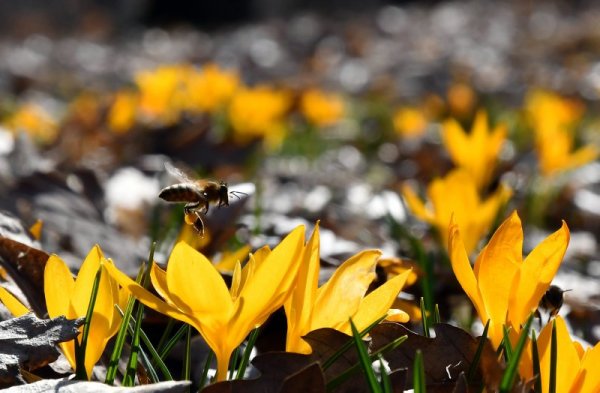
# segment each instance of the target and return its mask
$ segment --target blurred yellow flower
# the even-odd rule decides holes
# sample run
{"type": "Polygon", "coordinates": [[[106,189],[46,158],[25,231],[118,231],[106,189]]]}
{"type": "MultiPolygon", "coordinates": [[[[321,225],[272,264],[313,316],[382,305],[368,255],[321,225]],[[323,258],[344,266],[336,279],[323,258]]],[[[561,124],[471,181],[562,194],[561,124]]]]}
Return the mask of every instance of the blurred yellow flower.
{"type": "Polygon", "coordinates": [[[411,107],[402,107],[396,111],[393,117],[394,130],[400,135],[408,138],[421,136],[425,132],[428,122],[426,115],[422,111],[417,108],[411,107]]]}
{"type": "Polygon", "coordinates": [[[382,252],[375,250],[367,250],[354,255],[338,267],[327,283],[318,288],[320,264],[320,248],[319,229],[317,225],[306,247],[292,295],[284,304],[288,324],[286,350],[294,352],[311,353],[310,347],[301,337],[314,330],[327,327],[335,329],[351,335],[349,320],[350,316],[359,330],[364,329],[377,319],[387,314],[396,321],[408,322],[408,315],[400,310],[389,310],[411,272],[410,269],[394,277],[369,294],[365,296],[370,284],[375,278],[375,267],[382,252]]]}
{"type": "Polygon", "coordinates": [[[147,70],[139,72],[135,75],[134,79],[139,91],[139,110],[141,118],[146,121],[160,125],[168,125],[173,123],[178,120],[185,102],[184,83],[192,69],[189,65],[182,64],[180,65],[163,65],[153,70],[147,70]]]}
{"type": "Polygon", "coordinates": [[[121,90],[116,93],[112,104],[108,113],[108,117],[107,121],[111,130],[116,133],[124,133],[130,130],[135,124],[137,108],[139,100],[138,94],[136,92],[128,90],[121,90]]]}
{"type": "MultiPolygon", "coordinates": [[[[99,269],[109,261],[104,257],[100,248],[96,245],[92,249],[82,264],[76,279],[74,279],[67,265],[56,255],[51,255],[47,262],[44,273],[44,290],[49,317],[54,318],[63,315],[70,319],[84,318],[87,312],[96,275],[99,269]]],[[[119,305],[123,310],[127,301],[127,293],[119,288],[117,282],[106,273],[102,273],[100,277],[98,292],[89,328],[88,342],[85,351],[85,369],[88,380],[91,376],[93,367],[100,358],[108,341],[118,330],[121,320],[121,316],[115,308],[115,304],[119,305]]],[[[76,368],[75,348],[74,341],[59,344],[72,368],[76,368]]]]}
{"type": "Polygon", "coordinates": [[[503,325],[511,327],[517,334],[531,312],[535,310],[557,271],[568,246],[570,236],[568,227],[564,221],[561,228],[549,236],[534,248],[532,252],[523,260],[522,250],[523,242],[523,233],[520,219],[515,211],[500,226],[477,258],[472,269],[463,240],[461,231],[454,220],[450,225],[448,243],[450,259],[455,276],[475,307],[483,324],[490,322],[488,335],[494,347],[498,347],[503,337],[503,325]]]}
{"type": "Polygon", "coordinates": [[[7,290],[4,287],[0,286],[0,300],[5,306],[13,316],[18,317],[26,314],[31,311],[19,300],[11,293],[7,290]]]}
{"type": "MultiPolygon", "coordinates": [[[[558,315],[554,320],[556,325],[557,347],[556,386],[556,392],[585,393],[591,393],[600,391],[600,373],[597,372],[597,368],[600,363],[600,342],[592,348],[583,349],[580,343],[571,339],[564,320],[558,315]]],[[[537,341],[538,350],[540,361],[540,369],[542,388],[542,392],[549,392],[551,345],[552,323],[548,323],[542,330],[537,341]]],[[[533,377],[533,369],[530,357],[522,357],[520,370],[529,371],[523,377],[533,377]]]]}
{"type": "Polygon", "coordinates": [[[503,125],[497,125],[491,132],[488,126],[488,121],[486,112],[480,109],[475,117],[471,133],[467,133],[455,119],[447,119],[443,124],[443,131],[442,136],[444,144],[449,153],[452,160],[456,165],[465,169],[472,175],[476,182],[479,189],[483,189],[490,181],[496,166],[498,156],[506,137],[506,127],[503,125]]]}
{"type": "Polygon", "coordinates": [[[344,101],[340,95],[334,93],[330,93],[313,88],[305,91],[300,98],[300,111],[309,122],[317,126],[329,126],[339,121],[344,114],[345,110],[344,101]]]}
{"type": "Polygon", "coordinates": [[[288,92],[263,85],[252,88],[242,88],[236,91],[230,104],[228,114],[234,132],[233,135],[235,140],[239,143],[246,143],[256,139],[263,138],[268,146],[273,147],[278,146],[284,137],[284,132],[283,117],[292,102],[288,92]]]}
{"type": "Polygon", "coordinates": [[[226,380],[229,361],[233,350],[241,344],[251,330],[263,324],[271,313],[281,307],[288,297],[295,282],[297,271],[301,263],[304,244],[304,227],[299,226],[283,239],[277,247],[271,251],[266,247],[251,255],[249,262],[242,268],[237,262],[233,275],[231,287],[228,289],[223,279],[215,267],[208,259],[185,243],[181,242],[177,243],[170,256],[166,272],[153,263],[151,273],[151,279],[155,290],[163,299],[157,297],[136,283],[111,264],[103,265],[114,278],[144,304],[152,309],[189,324],[197,329],[215,354],[217,359],[217,381],[226,380]]]}
{"type": "Polygon", "coordinates": [[[36,104],[30,103],[25,103],[5,121],[4,126],[16,134],[21,132],[27,134],[35,141],[42,144],[52,143],[56,138],[58,133],[58,125],[57,120],[52,117],[44,108],[36,104]]]}
{"type": "Polygon", "coordinates": [[[451,114],[460,118],[467,118],[472,112],[476,106],[477,100],[477,96],[472,87],[465,83],[461,82],[454,82],[448,89],[447,94],[448,106],[451,114]]]}
{"type": "Polygon", "coordinates": [[[237,72],[223,69],[215,64],[206,64],[201,70],[192,72],[186,82],[186,97],[185,108],[193,112],[207,112],[212,113],[222,108],[232,97],[239,84],[239,76],[237,72]]]}
{"type": "Polygon", "coordinates": [[[596,146],[588,145],[573,151],[576,123],[580,120],[583,113],[583,106],[576,101],[566,99],[554,93],[539,90],[535,90],[527,96],[525,106],[535,133],[535,144],[541,173],[545,176],[551,176],[583,165],[596,159],[599,153],[596,146]]]}
{"type": "Polygon", "coordinates": [[[426,206],[409,186],[405,185],[402,189],[403,195],[409,208],[415,216],[432,225],[439,233],[441,240],[445,245],[448,238],[448,226],[452,216],[460,229],[465,243],[465,247],[468,255],[475,250],[478,243],[488,232],[501,207],[508,201],[513,192],[507,187],[502,185],[491,195],[485,200],[481,200],[477,190],[477,186],[471,175],[462,169],[455,169],[444,177],[433,180],[427,187],[427,194],[430,205],[426,206]]]}

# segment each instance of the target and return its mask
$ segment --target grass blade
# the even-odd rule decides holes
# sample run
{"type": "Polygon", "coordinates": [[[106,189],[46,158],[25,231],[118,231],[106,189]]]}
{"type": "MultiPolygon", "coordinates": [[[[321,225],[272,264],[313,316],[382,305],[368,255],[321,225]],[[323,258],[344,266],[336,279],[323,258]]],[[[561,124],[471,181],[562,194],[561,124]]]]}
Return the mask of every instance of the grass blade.
{"type": "MultiPolygon", "coordinates": [[[[347,351],[354,345],[352,339],[345,344],[340,347],[338,351],[331,356],[331,357],[324,361],[322,367],[324,371],[326,370],[333,364],[347,351]]],[[[378,324],[386,318],[386,314],[378,319],[368,326],[362,331],[359,334],[361,338],[367,334],[378,324]]]]}
{"type": "Polygon", "coordinates": [[[245,349],[244,353],[236,374],[235,379],[242,379],[245,373],[247,366],[249,363],[249,359],[252,351],[256,342],[260,329],[259,327],[253,330],[250,334],[247,345],[245,349]]]}
{"type": "Polygon", "coordinates": [[[385,393],[392,393],[393,391],[390,377],[385,367],[384,362],[383,356],[380,353],[378,356],[379,360],[381,377],[381,382],[382,392],[385,393]]]}
{"type": "Polygon", "coordinates": [[[211,364],[214,357],[214,352],[210,349],[207,354],[207,356],[203,370],[203,372],[198,386],[201,388],[205,385],[208,379],[208,373],[210,369],[211,364]]]}
{"type": "Polygon", "coordinates": [[[434,320],[434,324],[438,324],[441,323],[441,318],[438,304],[436,303],[434,308],[434,312],[433,316],[434,320]]]}
{"type": "Polygon", "coordinates": [[[468,371],[467,376],[467,380],[469,384],[472,383],[478,368],[482,352],[486,342],[487,342],[487,336],[489,328],[490,323],[491,319],[488,319],[481,337],[475,354],[468,371]]]}
{"type": "Polygon", "coordinates": [[[350,323],[355,346],[358,354],[360,364],[364,374],[366,378],[371,392],[376,393],[382,393],[382,389],[378,382],[373,369],[372,362],[369,356],[367,349],[364,344],[361,337],[351,318],[350,323]]]}
{"type": "MultiPolygon", "coordinates": [[[[141,342],[140,333],[144,310],[144,305],[138,302],[136,313],[134,328],[132,335],[131,347],[131,351],[123,381],[123,386],[133,386],[135,382],[135,378],[140,349],[141,351],[140,340],[141,342]]],[[[155,242],[151,244],[148,259],[148,264],[141,280],[141,284],[145,289],[150,281],[150,273],[154,259],[154,254],[156,246],[155,242]]]]}
{"type": "Polygon", "coordinates": [[[508,328],[504,324],[503,329],[503,336],[502,347],[504,350],[505,359],[508,364],[510,362],[512,357],[513,357],[513,351],[510,340],[508,328]]]}
{"type": "MultiPolygon", "coordinates": [[[[330,391],[337,388],[339,386],[356,372],[360,369],[360,363],[356,363],[334,378],[327,383],[326,390],[330,391]]],[[[378,357],[378,356],[383,355],[396,348],[409,338],[405,335],[397,338],[383,347],[376,351],[372,354],[370,356],[371,361],[375,361],[378,357]]]]}
{"type": "Polygon", "coordinates": [[[191,341],[192,329],[190,325],[185,325],[187,326],[185,348],[183,365],[182,374],[182,380],[191,380],[191,341]]]}
{"type": "Polygon", "coordinates": [[[423,297],[421,297],[420,300],[420,307],[422,315],[422,324],[423,332],[425,337],[430,338],[430,336],[427,311],[425,305],[425,301],[423,297]]]}
{"type": "Polygon", "coordinates": [[[424,370],[423,356],[421,350],[417,350],[414,361],[413,370],[413,387],[414,393],[425,393],[426,391],[425,371],[424,370]]]}
{"type": "Polygon", "coordinates": [[[85,366],[85,356],[89,334],[91,320],[93,316],[93,311],[98,293],[100,279],[102,272],[101,268],[97,270],[93,284],[89,303],[83,327],[82,335],[82,339],[80,343],[75,338],[76,360],[76,379],[83,380],[87,380],[88,378],[85,366]]]}
{"type": "Polygon", "coordinates": [[[160,358],[164,360],[177,343],[186,333],[187,329],[187,324],[183,324],[178,330],[164,346],[163,351],[159,351],[160,358]]]}
{"type": "MultiPolygon", "coordinates": [[[[154,347],[145,333],[143,329],[139,329],[141,340],[144,344],[152,356],[152,360],[149,364],[150,367],[154,369],[157,367],[160,369],[166,380],[173,380],[172,376],[170,372],[164,362],[160,357],[157,350],[154,347]]],[[[129,319],[133,320],[133,326],[129,323],[128,331],[133,337],[136,320],[132,317],[129,319]]],[[[116,308],[120,314],[123,315],[123,313],[117,305],[116,308]]]]}
{"type": "MultiPolygon", "coordinates": [[[[522,330],[518,341],[510,360],[504,373],[500,385],[500,392],[507,392],[511,391],[517,374],[519,361],[524,350],[531,325],[534,315],[532,312],[522,330]]],[[[509,342],[508,347],[510,347],[510,342],[507,337],[507,333],[506,331],[504,340],[509,342]]]]}
{"type": "Polygon", "coordinates": [[[229,375],[228,379],[232,381],[234,374],[237,367],[238,359],[239,359],[240,347],[237,347],[234,351],[231,358],[230,363],[229,375]]]}
{"type": "Polygon", "coordinates": [[[532,352],[533,374],[536,379],[534,385],[534,393],[542,393],[541,374],[541,368],[538,348],[537,345],[537,340],[535,331],[532,331],[531,343],[532,347],[532,352]]]}
{"type": "MultiPolygon", "coordinates": [[[[124,315],[122,312],[122,319],[111,356],[107,370],[105,381],[105,384],[113,386],[116,375],[118,369],[118,365],[129,329],[128,328],[131,316],[136,300],[133,296],[130,295],[124,315]]],[[[136,280],[138,283],[141,281],[145,267],[145,263],[140,266],[136,280]]]]}
{"type": "Polygon", "coordinates": [[[552,324],[551,347],[550,370],[549,389],[549,393],[556,393],[556,388],[557,366],[557,338],[556,323],[553,319],[552,324]]]}

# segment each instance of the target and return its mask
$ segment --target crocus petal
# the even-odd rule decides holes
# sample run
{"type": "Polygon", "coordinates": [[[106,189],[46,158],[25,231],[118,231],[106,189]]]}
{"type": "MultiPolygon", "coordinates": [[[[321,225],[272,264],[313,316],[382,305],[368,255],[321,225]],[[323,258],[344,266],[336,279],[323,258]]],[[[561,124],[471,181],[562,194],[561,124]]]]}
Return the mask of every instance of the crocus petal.
{"type": "Polygon", "coordinates": [[[530,313],[536,309],[541,298],[547,290],[560,265],[566,251],[570,237],[569,230],[565,222],[563,221],[562,227],[552,234],[539,244],[535,248],[526,258],[521,266],[519,284],[510,291],[510,303],[508,319],[515,326],[524,322],[530,313]]]}
{"type": "Polygon", "coordinates": [[[93,285],[97,274],[100,268],[101,261],[103,257],[102,252],[99,246],[95,245],[88,254],[82,264],[75,280],[74,292],[71,298],[71,302],[78,316],[85,316],[88,308],[93,285]]]}
{"type": "Polygon", "coordinates": [[[375,276],[374,270],[378,259],[381,254],[380,250],[367,250],[355,255],[338,267],[328,282],[318,289],[313,314],[312,330],[322,327],[330,327],[337,329],[348,322],[348,318],[356,313],[363,297],[375,276]]]}
{"type": "Polygon", "coordinates": [[[492,237],[479,259],[478,279],[479,289],[489,317],[497,322],[506,320],[509,299],[508,297],[515,273],[521,264],[522,254],[522,242],[523,236],[520,219],[514,211],[509,218],[505,220],[492,237]]]}
{"type": "Polygon", "coordinates": [[[423,220],[430,223],[434,223],[434,217],[432,213],[425,206],[421,200],[416,194],[410,186],[404,185],[402,188],[402,193],[408,207],[414,215],[423,220]]]}
{"type": "Polygon", "coordinates": [[[283,304],[286,298],[278,296],[285,294],[285,297],[291,295],[290,288],[295,282],[297,272],[303,257],[305,230],[304,226],[298,226],[281,241],[279,245],[268,254],[264,261],[256,263],[251,280],[248,277],[240,291],[240,299],[244,298],[244,306],[237,305],[238,312],[231,323],[236,326],[243,338],[265,315],[273,312],[283,304]]]}
{"type": "Polygon", "coordinates": [[[409,314],[402,310],[398,309],[389,309],[385,320],[390,322],[407,323],[410,319],[410,318],[409,314]]]}
{"type": "Polygon", "coordinates": [[[286,350],[303,353],[310,352],[310,347],[300,338],[309,331],[311,324],[313,308],[316,298],[320,265],[320,254],[319,252],[320,242],[318,222],[305,248],[303,256],[303,261],[299,268],[296,281],[296,287],[284,305],[288,327],[286,343],[286,350]]]}
{"type": "Polygon", "coordinates": [[[26,314],[31,311],[25,306],[13,295],[7,290],[3,287],[0,286],[0,300],[6,307],[10,311],[13,316],[18,317],[26,314]]]}
{"type": "Polygon", "coordinates": [[[443,130],[442,136],[444,144],[450,155],[454,161],[460,164],[464,158],[470,156],[472,152],[468,150],[470,146],[466,133],[458,122],[453,119],[449,119],[444,121],[442,126],[443,130]]]}
{"type": "MultiPolygon", "coordinates": [[[[407,271],[389,280],[367,295],[361,302],[357,312],[351,317],[359,331],[364,329],[372,323],[378,318],[384,315],[388,312],[394,301],[400,292],[411,272],[407,271]]],[[[346,329],[341,329],[347,333],[350,333],[350,327],[346,325],[346,329]]]]}
{"type": "Polygon", "coordinates": [[[46,264],[44,274],[44,291],[49,318],[54,318],[63,315],[70,319],[75,319],[79,316],[75,314],[70,305],[75,285],[73,277],[67,265],[56,255],[51,255],[46,264]]]}
{"type": "Polygon", "coordinates": [[[463,289],[474,305],[482,321],[487,322],[488,316],[478,286],[476,278],[470,264],[459,230],[458,225],[452,220],[450,224],[448,246],[452,268],[457,279],[463,289]]]}
{"type": "Polygon", "coordinates": [[[151,267],[150,276],[151,282],[153,286],[156,291],[167,303],[175,308],[178,306],[171,300],[167,284],[166,272],[159,267],[157,263],[152,263],[151,267]]]}
{"type": "Polygon", "coordinates": [[[158,312],[166,315],[170,317],[189,324],[197,328],[198,324],[195,320],[189,317],[176,308],[163,301],[145,289],[118,269],[111,263],[106,263],[102,265],[117,282],[139,300],[140,302],[158,312]]]}
{"type": "Polygon", "coordinates": [[[581,361],[581,367],[578,376],[571,389],[570,392],[575,393],[591,393],[600,391],[600,373],[597,372],[597,368],[600,363],[600,342],[593,347],[585,352],[581,361]]]}
{"type": "Polygon", "coordinates": [[[219,273],[207,258],[184,242],[179,242],[175,246],[170,256],[166,273],[168,290],[171,300],[183,311],[188,311],[195,314],[203,314],[207,324],[214,323],[218,320],[226,320],[234,308],[227,286],[219,273]]]}
{"type": "MultiPolygon", "coordinates": [[[[559,356],[557,357],[556,378],[556,392],[568,392],[570,388],[574,383],[580,366],[580,360],[577,352],[572,342],[564,320],[559,316],[555,318],[557,338],[557,349],[559,356]]],[[[540,370],[542,377],[542,390],[547,392],[549,387],[551,347],[552,323],[548,323],[541,332],[538,341],[538,350],[540,358],[540,370]]]]}
{"type": "Polygon", "coordinates": [[[228,273],[232,273],[235,267],[238,262],[243,262],[247,259],[249,254],[251,250],[250,246],[247,245],[240,248],[234,252],[228,253],[224,253],[220,261],[214,265],[218,271],[228,273]]]}
{"type": "Polygon", "coordinates": [[[99,282],[97,294],[92,317],[90,323],[88,339],[85,355],[85,363],[86,375],[91,378],[92,369],[100,358],[104,350],[106,343],[110,337],[113,314],[116,312],[114,308],[117,299],[113,297],[109,273],[103,270],[99,282]]]}

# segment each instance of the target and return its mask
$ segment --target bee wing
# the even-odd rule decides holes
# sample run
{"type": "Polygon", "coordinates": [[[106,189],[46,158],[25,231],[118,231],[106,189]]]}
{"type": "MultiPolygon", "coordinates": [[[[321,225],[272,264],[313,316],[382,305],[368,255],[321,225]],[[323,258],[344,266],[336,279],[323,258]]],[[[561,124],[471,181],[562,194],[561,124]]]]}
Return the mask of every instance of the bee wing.
{"type": "Polygon", "coordinates": [[[179,180],[184,183],[192,183],[196,182],[192,179],[192,177],[187,174],[182,170],[174,166],[169,162],[168,161],[164,164],[167,172],[171,175],[179,180]]]}

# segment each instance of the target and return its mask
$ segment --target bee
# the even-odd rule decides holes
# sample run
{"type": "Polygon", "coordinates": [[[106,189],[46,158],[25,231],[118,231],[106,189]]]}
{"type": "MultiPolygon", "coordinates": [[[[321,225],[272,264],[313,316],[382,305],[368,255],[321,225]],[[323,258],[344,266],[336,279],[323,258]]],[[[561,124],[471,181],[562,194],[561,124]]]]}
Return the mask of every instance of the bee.
{"type": "Polygon", "coordinates": [[[194,180],[179,169],[168,163],[165,163],[166,170],[181,182],[162,189],[158,197],[168,202],[181,203],[186,203],[184,207],[185,219],[186,223],[192,226],[203,236],[205,227],[202,216],[208,214],[210,203],[217,204],[218,208],[225,206],[229,206],[229,194],[239,198],[239,194],[246,194],[238,191],[229,191],[227,183],[208,180],[194,180]]]}
{"type": "Polygon", "coordinates": [[[564,298],[564,293],[570,291],[570,289],[566,290],[563,290],[559,287],[555,285],[551,285],[540,300],[536,314],[541,321],[541,315],[539,311],[540,309],[545,310],[549,312],[548,321],[552,317],[556,316],[560,310],[563,304],[564,298]]]}

